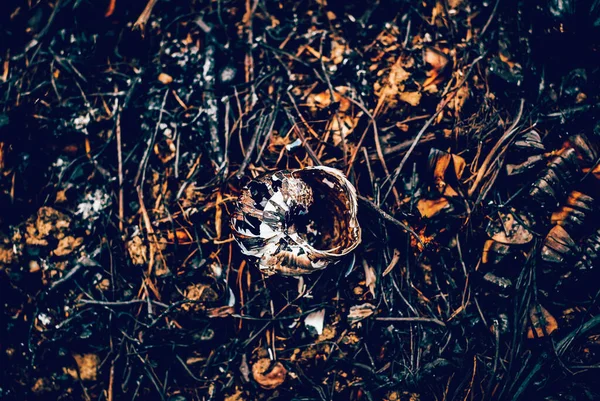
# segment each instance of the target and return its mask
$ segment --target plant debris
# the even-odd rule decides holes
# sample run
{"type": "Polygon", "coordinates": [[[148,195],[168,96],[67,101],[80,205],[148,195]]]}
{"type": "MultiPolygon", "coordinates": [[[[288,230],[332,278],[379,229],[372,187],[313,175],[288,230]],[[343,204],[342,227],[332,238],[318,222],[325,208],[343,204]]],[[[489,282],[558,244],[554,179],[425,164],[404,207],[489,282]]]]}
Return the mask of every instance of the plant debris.
{"type": "Polygon", "coordinates": [[[600,171],[600,8],[597,1],[431,1],[383,0],[375,2],[287,1],[38,0],[2,3],[0,18],[0,361],[0,400],[391,400],[590,401],[600,399],[596,376],[600,360],[600,224],[597,219],[600,171]]]}

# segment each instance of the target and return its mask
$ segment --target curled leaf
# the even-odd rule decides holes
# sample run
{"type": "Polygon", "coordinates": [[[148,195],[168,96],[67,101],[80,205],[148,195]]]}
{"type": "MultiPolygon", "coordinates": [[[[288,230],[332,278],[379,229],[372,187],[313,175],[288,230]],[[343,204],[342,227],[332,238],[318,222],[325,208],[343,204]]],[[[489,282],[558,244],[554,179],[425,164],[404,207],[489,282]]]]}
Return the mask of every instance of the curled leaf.
{"type": "Polygon", "coordinates": [[[264,389],[271,390],[279,386],[285,381],[287,374],[287,370],[281,362],[277,361],[273,361],[268,358],[262,358],[253,364],[252,369],[252,374],[255,381],[264,389]]]}

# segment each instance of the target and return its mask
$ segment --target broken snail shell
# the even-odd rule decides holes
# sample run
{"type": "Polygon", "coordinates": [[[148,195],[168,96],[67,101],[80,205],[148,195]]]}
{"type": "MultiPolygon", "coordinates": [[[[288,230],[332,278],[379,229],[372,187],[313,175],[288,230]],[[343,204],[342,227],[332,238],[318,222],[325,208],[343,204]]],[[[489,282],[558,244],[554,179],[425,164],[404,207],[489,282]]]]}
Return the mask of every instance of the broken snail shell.
{"type": "Polygon", "coordinates": [[[301,169],[277,171],[260,176],[248,183],[239,196],[231,222],[235,237],[244,254],[256,258],[259,267],[265,274],[301,275],[323,269],[353,251],[361,241],[361,231],[357,217],[357,192],[341,171],[328,167],[319,166],[301,169]]]}

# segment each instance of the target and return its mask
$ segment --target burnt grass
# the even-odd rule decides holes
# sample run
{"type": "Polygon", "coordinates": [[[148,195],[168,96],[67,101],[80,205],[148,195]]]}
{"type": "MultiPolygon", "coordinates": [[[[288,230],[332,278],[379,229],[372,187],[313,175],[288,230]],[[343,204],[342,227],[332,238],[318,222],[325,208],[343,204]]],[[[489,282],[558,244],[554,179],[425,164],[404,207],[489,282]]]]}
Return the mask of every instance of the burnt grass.
{"type": "Polygon", "coordinates": [[[535,400],[600,400],[597,378],[600,365],[599,233],[596,204],[566,209],[562,219],[553,215],[574,191],[599,200],[598,137],[600,5],[597,1],[323,1],[9,0],[0,5],[0,400],[535,400]],[[228,221],[241,188],[263,172],[321,164],[341,169],[358,189],[362,242],[357,251],[337,264],[301,278],[264,275],[240,253],[228,221]],[[323,316],[323,330],[305,323],[310,322],[323,316]]]}

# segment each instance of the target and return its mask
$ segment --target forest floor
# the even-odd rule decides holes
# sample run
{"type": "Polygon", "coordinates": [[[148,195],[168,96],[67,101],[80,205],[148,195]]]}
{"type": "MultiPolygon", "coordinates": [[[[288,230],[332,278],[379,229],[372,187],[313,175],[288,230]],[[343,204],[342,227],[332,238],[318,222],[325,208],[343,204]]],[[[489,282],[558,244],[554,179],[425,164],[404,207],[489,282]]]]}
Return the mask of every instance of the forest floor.
{"type": "Polygon", "coordinates": [[[600,355],[600,223],[598,219],[600,139],[600,5],[598,1],[439,0],[435,1],[210,0],[10,0],[0,5],[0,398],[7,400],[462,400],[599,400],[600,355]],[[264,276],[234,241],[229,222],[238,194],[250,180],[266,172],[318,165],[332,166],[343,171],[358,190],[362,243],[353,253],[328,269],[301,277],[264,276]]]}

